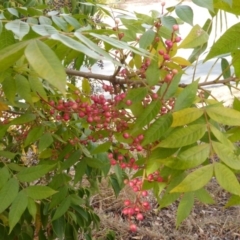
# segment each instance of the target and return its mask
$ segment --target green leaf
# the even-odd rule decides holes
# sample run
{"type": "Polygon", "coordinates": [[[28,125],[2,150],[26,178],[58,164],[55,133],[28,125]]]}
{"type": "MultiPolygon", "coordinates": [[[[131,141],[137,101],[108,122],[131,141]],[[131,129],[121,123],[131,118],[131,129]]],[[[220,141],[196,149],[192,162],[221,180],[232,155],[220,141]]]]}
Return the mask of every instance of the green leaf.
{"type": "Polygon", "coordinates": [[[111,142],[106,142],[104,143],[99,145],[94,149],[92,149],[94,150],[90,152],[93,154],[96,154],[104,152],[107,152],[110,148],[112,144],[111,142]]]}
{"type": "Polygon", "coordinates": [[[0,213],[1,213],[10,206],[10,205],[14,200],[18,193],[19,187],[18,182],[15,178],[11,178],[3,187],[0,191],[0,203],[1,201],[0,208],[0,213]]]}
{"type": "Polygon", "coordinates": [[[213,12],[214,12],[214,9],[213,0],[192,0],[193,3],[201,7],[206,8],[210,11],[213,12]]]}
{"type": "Polygon", "coordinates": [[[234,150],[234,146],[228,138],[227,134],[222,132],[218,129],[212,125],[210,123],[209,127],[210,125],[210,129],[211,131],[218,140],[228,148],[230,149],[228,150],[234,150]]]}
{"type": "Polygon", "coordinates": [[[186,146],[194,143],[198,140],[202,138],[205,133],[206,129],[206,126],[204,125],[199,124],[195,124],[187,127],[182,128],[178,128],[171,132],[170,135],[159,144],[158,143],[157,147],[170,148],[176,148],[186,146]]]}
{"type": "Polygon", "coordinates": [[[76,164],[75,170],[74,183],[75,184],[76,184],[80,181],[81,181],[82,178],[85,173],[87,166],[86,162],[82,161],[80,161],[80,162],[76,164]]]}
{"type": "Polygon", "coordinates": [[[198,81],[195,81],[189,85],[181,91],[179,95],[176,99],[174,107],[174,111],[176,111],[180,110],[184,108],[190,107],[193,103],[196,97],[196,95],[198,88],[198,81]]]}
{"type": "Polygon", "coordinates": [[[172,31],[172,26],[176,24],[177,24],[177,23],[176,19],[171,16],[165,16],[161,17],[161,19],[162,25],[172,31]]]}
{"type": "Polygon", "coordinates": [[[89,95],[91,92],[91,88],[92,88],[90,84],[88,79],[84,78],[82,81],[82,90],[84,94],[89,95]]]}
{"type": "Polygon", "coordinates": [[[212,145],[215,152],[221,160],[222,161],[228,166],[233,169],[238,170],[240,170],[240,157],[234,154],[234,152],[232,148],[230,148],[224,144],[216,142],[212,142],[212,145]]]}
{"type": "Polygon", "coordinates": [[[66,74],[64,69],[60,61],[52,50],[47,45],[42,42],[38,40],[34,40],[29,44],[25,50],[25,55],[29,63],[36,73],[41,77],[46,80],[55,87],[63,93],[65,92],[66,80],[66,74]]]}
{"type": "Polygon", "coordinates": [[[62,202],[66,197],[68,193],[68,187],[65,185],[63,185],[56,194],[54,194],[51,200],[49,207],[49,209],[52,209],[62,202]]]}
{"type": "Polygon", "coordinates": [[[0,156],[8,159],[12,159],[18,154],[16,152],[14,153],[7,151],[0,151],[0,156]]]}
{"type": "Polygon", "coordinates": [[[58,239],[63,240],[64,238],[65,229],[66,223],[65,219],[63,216],[59,218],[52,222],[53,230],[56,235],[58,239]]]}
{"type": "Polygon", "coordinates": [[[234,1],[232,0],[225,0],[221,1],[216,1],[214,2],[214,6],[216,9],[220,9],[225,11],[228,12],[238,15],[240,14],[240,2],[235,0],[234,1]]]}
{"type": "Polygon", "coordinates": [[[68,26],[67,22],[62,19],[61,17],[56,16],[52,16],[52,19],[55,24],[62,30],[66,32],[68,32],[68,26]]]}
{"type": "Polygon", "coordinates": [[[210,195],[206,189],[202,188],[194,192],[195,197],[201,202],[205,204],[214,204],[215,202],[211,195],[210,195]]]}
{"type": "Polygon", "coordinates": [[[17,60],[21,57],[22,57],[23,53],[24,53],[24,49],[28,43],[27,41],[23,41],[25,42],[21,42],[14,44],[13,44],[0,50],[0,72],[2,72],[6,70],[11,66],[14,65],[17,60]]]}
{"type": "Polygon", "coordinates": [[[153,86],[157,84],[159,82],[160,76],[160,70],[158,66],[158,62],[153,60],[151,60],[151,63],[146,72],[146,76],[147,84],[148,82],[149,86],[153,86]]]}
{"type": "Polygon", "coordinates": [[[214,165],[214,170],[216,178],[220,186],[227,191],[233,194],[240,196],[240,186],[238,181],[235,175],[229,168],[222,164],[216,162],[214,165]]]}
{"type": "Polygon", "coordinates": [[[111,45],[112,46],[116,47],[118,49],[122,49],[129,50],[137,54],[147,57],[149,57],[149,53],[146,50],[132,47],[128,44],[124,42],[110,37],[105,35],[102,35],[94,33],[90,33],[90,35],[99,39],[111,45]]]}
{"type": "Polygon", "coordinates": [[[119,62],[118,62],[114,59],[105,51],[100,47],[89,39],[79,32],[75,32],[74,35],[87,46],[93,50],[94,51],[103,56],[107,59],[118,65],[119,65],[119,62]]]}
{"type": "Polygon", "coordinates": [[[146,125],[150,123],[157,115],[160,111],[161,106],[161,102],[157,100],[156,101],[152,101],[143,111],[142,113],[137,119],[135,123],[135,128],[134,126],[133,132],[135,132],[146,125]]]}
{"type": "Polygon", "coordinates": [[[234,97],[233,104],[232,108],[233,106],[233,110],[234,109],[240,112],[240,100],[236,97],[234,97]]]}
{"type": "Polygon", "coordinates": [[[139,46],[144,49],[146,49],[151,45],[155,38],[156,33],[151,29],[148,30],[142,34],[142,35],[139,41],[139,46]]]}
{"type": "Polygon", "coordinates": [[[229,64],[227,59],[225,58],[221,58],[221,68],[223,75],[224,79],[226,79],[230,77],[231,75],[230,65],[229,64]]]}
{"type": "Polygon", "coordinates": [[[15,35],[16,36],[20,39],[18,40],[22,40],[22,38],[29,32],[30,28],[28,24],[28,23],[18,20],[13,20],[15,21],[11,21],[6,24],[5,27],[7,30],[11,30],[15,35]]]}
{"type": "Polygon", "coordinates": [[[30,186],[24,189],[24,191],[26,191],[27,196],[33,198],[31,199],[38,200],[45,199],[55,194],[56,193],[58,192],[54,190],[49,187],[45,186],[40,186],[34,185],[36,186],[30,186]]]}
{"type": "Polygon", "coordinates": [[[20,117],[13,119],[10,123],[10,125],[19,125],[24,124],[30,122],[31,122],[36,119],[36,115],[35,114],[31,114],[27,113],[25,114],[20,116],[20,117]]]}
{"type": "Polygon", "coordinates": [[[189,215],[193,207],[194,201],[194,194],[192,193],[185,193],[181,199],[179,205],[178,204],[177,214],[176,227],[180,227],[179,226],[183,220],[185,220],[189,215]]]}
{"type": "Polygon", "coordinates": [[[186,5],[176,5],[175,10],[176,13],[179,18],[185,22],[191,25],[193,25],[193,12],[192,8],[186,5]]]}
{"type": "Polygon", "coordinates": [[[12,77],[7,77],[2,83],[2,88],[4,92],[5,96],[10,102],[11,103],[13,104],[15,100],[16,92],[16,83],[14,78],[12,77]]]}
{"type": "Polygon", "coordinates": [[[90,49],[78,41],[75,40],[67,36],[60,34],[52,34],[51,37],[52,39],[57,40],[64,44],[66,46],[79,52],[81,52],[94,59],[95,59],[99,60],[103,58],[99,54],[95,52],[91,49],[90,49]]]}
{"type": "Polygon", "coordinates": [[[31,198],[28,198],[28,207],[27,205],[28,209],[28,210],[33,219],[34,220],[35,220],[37,212],[37,205],[35,201],[31,198]]]}
{"type": "Polygon", "coordinates": [[[37,77],[28,76],[30,77],[28,77],[29,79],[29,83],[32,91],[36,93],[36,94],[41,96],[45,101],[48,101],[48,98],[45,90],[43,86],[44,86],[42,81],[37,77]]]}
{"type": "Polygon", "coordinates": [[[171,193],[174,192],[188,192],[195,191],[205,186],[211,179],[213,175],[213,166],[212,164],[201,167],[192,172],[178,185],[170,191],[171,193]]]}
{"type": "Polygon", "coordinates": [[[19,221],[22,215],[27,207],[28,203],[28,199],[24,191],[20,191],[13,202],[9,212],[9,228],[10,226],[9,234],[15,226],[19,221]]]}
{"type": "MultiPolygon", "coordinates": [[[[236,50],[231,54],[232,56],[232,62],[234,69],[235,76],[238,78],[240,78],[240,50],[236,50]]],[[[230,72],[229,75],[231,75],[230,68],[229,71],[230,72]]]]}
{"type": "Polygon", "coordinates": [[[49,25],[44,24],[42,25],[36,25],[32,26],[33,31],[42,36],[48,36],[52,34],[57,34],[58,32],[55,28],[49,25]]]}
{"type": "Polygon", "coordinates": [[[240,196],[234,195],[232,195],[224,207],[226,208],[229,207],[240,205],[240,196]]]}
{"type": "Polygon", "coordinates": [[[63,17],[65,20],[67,22],[76,29],[82,28],[81,27],[81,26],[79,22],[74,18],[72,16],[68,15],[64,14],[66,15],[63,15],[63,17]]]}
{"type": "Polygon", "coordinates": [[[239,126],[240,124],[240,112],[236,110],[225,107],[220,106],[216,107],[212,107],[206,108],[206,111],[209,117],[213,120],[219,123],[226,125],[235,126],[239,126]]]}
{"type": "Polygon", "coordinates": [[[183,126],[188,124],[196,120],[202,116],[203,114],[203,110],[198,108],[185,108],[181,110],[173,113],[172,115],[173,117],[173,121],[171,127],[183,126]]]}
{"type": "Polygon", "coordinates": [[[40,16],[39,19],[40,24],[43,25],[51,25],[52,23],[51,19],[45,16],[40,16]]]}
{"type": "Polygon", "coordinates": [[[45,164],[43,165],[33,166],[25,168],[22,170],[16,175],[19,180],[19,181],[24,182],[31,182],[36,180],[40,178],[51,171],[56,167],[56,164],[53,164],[49,165],[45,164]]]}
{"type": "Polygon", "coordinates": [[[176,169],[182,170],[189,169],[196,167],[203,163],[207,158],[209,156],[210,150],[210,145],[208,144],[200,144],[202,145],[195,146],[188,149],[180,153],[177,157],[177,158],[172,157],[165,159],[167,160],[163,163],[167,166],[171,168],[176,169]]]}
{"type": "Polygon", "coordinates": [[[29,132],[25,141],[24,142],[24,147],[25,147],[38,140],[42,135],[45,128],[42,126],[36,126],[38,127],[33,127],[29,132]]]}
{"type": "MultiPolygon", "coordinates": [[[[0,189],[5,185],[10,177],[9,171],[8,171],[7,167],[4,167],[0,169],[0,189]]],[[[0,155],[1,157],[1,153],[0,151],[0,155]]]]}
{"type": "Polygon", "coordinates": [[[143,142],[142,143],[143,146],[147,144],[152,143],[160,139],[164,134],[170,127],[172,123],[172,115],[170,114],[166,114],[160,117],[151,124],[149,128],[145,131],[144,138],[143,142]]]}
{"type": "Polygon", "coordinates": [[[38,147],[38,151],[41,152],[50,146],[53,142],[52,134],[48,132],[49,133],[46,133],[40,137],[38,147]]]}
{"type": "Polygon", "coordinates": [[[61,170],[65,170],[69,168],[74,165],[74,164],[80,160],[80,155],[81,157],[82,153],[80,150],[78,150],[73,153],[71,155],[68,159],[63,162],[61,166],[61,170]]]}
{"type": "Polygon", "coordinates": [[[129,90],[127,94],[126,99],[130,100],[134,103],[141,101],[142,101],[147,94],[148,92],[147,88],[143,87],[139,87],[141,88],[134,88],[129,90]]]}
{"type": "Polygon", "coordinates": [[[62,201],[62,202],[57,208],[53,216],[52,221],[53,221],[59,218],[66,213],[70,206],[71,202],[71,197],[69,196],[62,201]]]}
{"type": "Polygon", "coordinates": [[[185,49],[190,48],[194,48],[202,45],[207,42],[209,37],[207,33],[207,32],[204,31],[199,25],[195,25],[191,30],[187,36],[181,43],[178,47],[179,48],[183,48],[185,49]]]}
{"type": "Polygon", "coordinates": [[[30,103],[32,103],[32,99],[30,87],[28,80],[23,76],[21,75],[17,75],[15,78],[16,91],[20,96],[23,99],[27,102],[30,103]]]}
{"type": "Polygon", "coordinates": [[[214,43],[210,49],[210,50],[204,61],[206,61],[215,57],[223,54],[232,52],[236,50],[240,47],[239,36],[240,27],[240,23],[237,23],[231,27],[214,43]]]}
{"type": "Polygon", "coordinates": [[[119,184],[119,183],[115,174],[111,174],[109,179],[112,187],[114,191],[116,197],[117,197],[122,189],[120,185],[119,184]]]}

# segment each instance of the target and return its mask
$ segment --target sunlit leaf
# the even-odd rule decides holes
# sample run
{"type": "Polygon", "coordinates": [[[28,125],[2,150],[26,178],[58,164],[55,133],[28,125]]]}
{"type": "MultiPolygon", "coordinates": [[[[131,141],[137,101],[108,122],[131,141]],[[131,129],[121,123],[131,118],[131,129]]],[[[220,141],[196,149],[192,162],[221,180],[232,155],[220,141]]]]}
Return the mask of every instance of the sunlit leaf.
{"type": "Polygon", "coordinates": [[[175,148],[184,146],[189,145],[196,142],[197,140],[201,139],[203,135],[204,135],[206,130],[206,125],[196,124],[187,127],[181,128],[179,128],[171,132],[169,136],[158,144],[157,147],[170,148],[175,148]]]}
{"type": "Polygon", "coordinates": [[[7,30],[11,30],[15,35],[16,36],[21,40],[29,31],[30,29],[29,24],[24,22],[20,20],[13,20],[15,21],[8,22],[5,26],[7,30]]]}
{"type": "Polygon", "coordinates": [[[205,186],[211,179],[213,175],[213,165],[211,164],[202,167],[188,174],[186,178],[178,185],[173,189],[172,188],[171,192],[188,192],[195,191],[205,186]]]}
{"type": "Polygon", "coordinates": [[[232,52],[239,48],[240,47],[239,36],[240,27],[240,23],[237,23],[228,29],[212,46],[208,54],[205,59],[205,61],[211,59],[215,57],[223,54],[232,52]]]}
{"type": "Polygon", "coordinates": [[[196,120],[202,116],[203,114],[203,113],[202,109],[196,108],[185,108],[181,110],[173,113],[173,121],[171,127],[182,126],[186,125],[196,120]]]}
{"type": "Polygon", "coordinates": [[[47,45],[42,42],[38,40],[35,40],[30,43],[25,50],[25,55],[29,63],[36,73],[41,77],[46,80],[63,93],[65,92],[66,80],[66,74],[64,69],[60,61],[52,50],[47,45]]]}
{"type": "Polygon", "coordinates": [[[217,181],[222,188],[231,193],[239,196],[240,194],[240,186],[238,181],[235,175],[229,168],[222,164],[216,162],[214,165],[214,170],[217,181]]]}
{"type": "Polygon", "coordinates": [[[207,33],[198,25],[195,25],[191,30],[185,39],[180,43],[179,48],[194,48],[202,45],[207,42],[209,37],[207,33]]]}
{"type": "Polygon", "coordinates": [[[193,25],[193,11],[191,7],[186,5],[178,5],[175,7],[175,11],[178,17],[185,22],[190,23],[188,24],[193,25]]]}

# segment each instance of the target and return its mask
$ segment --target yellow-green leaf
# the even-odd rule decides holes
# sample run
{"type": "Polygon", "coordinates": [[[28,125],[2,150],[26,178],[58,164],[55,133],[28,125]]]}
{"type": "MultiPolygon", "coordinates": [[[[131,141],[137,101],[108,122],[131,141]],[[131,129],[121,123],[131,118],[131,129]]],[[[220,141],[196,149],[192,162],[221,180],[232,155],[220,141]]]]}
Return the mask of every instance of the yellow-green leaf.
{"type": "Polygon", "coordinates": [[[191,62],[190,62],[184,58],[176,56],[176,57],[171,58],[172,61],[182,66],[190,66],[191,64],[191,62]]]}
{"type": "Polygon", "coordinates": [[[207,42],[209,37],[207,33],[197,24],[191,30],[187,36],[181,43],[179,46],[179,48],[194,48],[202,45],[207,42]]]}
{"type": "Polygon", "coordinates": [[[203,114],[203,113],[202,109],[194,108],[186,108],[179,111],[173,113],[173,121],[171,127],[182,126],[186,125],[196,120],[202,116],[203,114]]]}
{"type": "Polygon", "coordinates": [[[61,63],[60,61],[50,47],[49,47],[45,44],[39,40],[34,40],[26,47],[25,51],[25,55],[29,63],[36,73],[42,78],[46,80],[55,87],[63,93],[65,93],[66,79],[66,74],[64,68],[61,63]]]}
{"type": "Polygon", "coordinates": [[[235,175],[229,168],[222,164],[216,162],[214,165],[214,170],[216,178],[220,186],[227,191],[231,193],[239,196],[240,194],[240,186],[238,181],[235,175]]]}
{"type": "Polygon", "coordinates": [[[219,106],[221,107],[212,107],[206,108],[206,111],[209,117],[213,120],[219,123],[232,126],[240,126],[240,112],[236,110],[225,107],[219,106]]]}
{"type": "Polygon", "coordinates": [[[40,186],[34,185],[36,186],[31,186],[26,188],[26,189],[23,190],[26,191],[27,196],[30,197],[35,200],[39,200],[47,198],[51,196],[56,193],[58,192],[54,190],[49,187],[45,186],[40,186]]]}
{"type": "Polygon", "coordinates": [[[205,186],[211,179],[213,175],[213,165],[211,164],[202,167],[192,172],[178,185],[173,189],[169,192],[186,192],[195,191],[205,186]]]}
{"type": "Polygon", "coordinates": [[[198,140],[202,138],[205,133],[206,129],[206,126],[201,124],[195,124],[187,127],[179,128],[171,132],[169,136],[161,142],[155,147],[172,148],[176,148],[181,147],[195,143],[198,140]]]}

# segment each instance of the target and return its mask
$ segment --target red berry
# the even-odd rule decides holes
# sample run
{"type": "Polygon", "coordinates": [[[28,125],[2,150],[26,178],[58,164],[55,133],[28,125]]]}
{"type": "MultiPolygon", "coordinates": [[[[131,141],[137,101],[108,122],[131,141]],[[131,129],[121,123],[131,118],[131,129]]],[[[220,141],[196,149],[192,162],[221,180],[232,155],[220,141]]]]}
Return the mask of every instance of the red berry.
{"type": "Polygon", "coordinates": [[[123,137],[126,139],[127,139],[131,136],[127,133],[123,133],[123,137]]]}
{"type": "Polygon", "coordinates": [[[131,100],[127,100],[126,103],[126,105],[130,106],[131,104],[132,106],[132,101],[131,100]]]}
{"type": "Polygon", "coordinates": [[[181,41],[182,40],[181,37],[177,36],[175,39],[175,43],[176,41],[177,43],[181,41]]]}
{"type": "Polygon", "coordinates": [[[161,55],[164,55],[164,50],[161,49],[157,52],[161,55]]]}
{"type": "Polygon", "coordinates": [[[173,31],[178,31],[179,30],[179,26],[175,24],[175,25],[172,26],[173,31]]]}
{"type": "Polygon", "coordinates": [[[137,220],[142,221],[144,218],[142,214],[140,213],[138,213],[136,217],[137,220]]]}
{"type": "Polygon", "coordinates": [[[137,226],[135,224],[131,224],[130,227],[130,231],[135,232],[137,231],[137,226]]]}
{"type": "Polygon", "coordinates": [[[132,202],[128,199],[124,201],[124,205],[127,206],[129,206],[131,203],[132,202]]]}
{"type": "Polygon", "coordinates": [[[170,56],[167,54],[163,54],[164,61],[165,60],[170,60],[170,56]]]}
{"type": "Polygon", "coordinates": [[[145,190],[143,191],[141,192],[143,193],[141,193],[143,197],[144,197],[148,196],[148,192],[145,190]]]}

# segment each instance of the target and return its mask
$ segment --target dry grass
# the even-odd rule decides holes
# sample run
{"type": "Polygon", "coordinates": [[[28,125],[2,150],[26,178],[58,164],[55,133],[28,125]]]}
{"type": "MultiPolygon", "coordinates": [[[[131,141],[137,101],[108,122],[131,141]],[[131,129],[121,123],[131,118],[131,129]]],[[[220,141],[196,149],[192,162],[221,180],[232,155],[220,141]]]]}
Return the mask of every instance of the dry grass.
{"type": "Polygon", "coordinates": [[[107,240],[106,235],[109,230],[116,232],[116,240],[198,240],[206,240],[210,239],[217,240],[231,240],[240,239],[240,207],[237,206],[225,209],[224,206],[228,199],[229,195],[220,188],[214,180],[208,186],[209,192],[213,195],[216,202],[216,204],[210,206],[204,205],[196,201],[194,208],[189,218],[184,221],[178,229],[175,228],[177,202],[159,211],[157,209],[158,205],[154,198],[150,196],[149,199],[152,204],[152,210],[146,214],[144,221],[138,224],[138,233],[129,233],[129,221],[122,216],[121,211],[123,207],[123,201],[127,198],[134,198],[134,194],[129,188],[125,188],[117,199],[115,197],[113,192],[109,186],[105,183],[100,186],[100,193],[96,195],[92,198],[92,204],[99,215],[101,219],[100,229],[94,233],[96,240],[107,240]]]}

